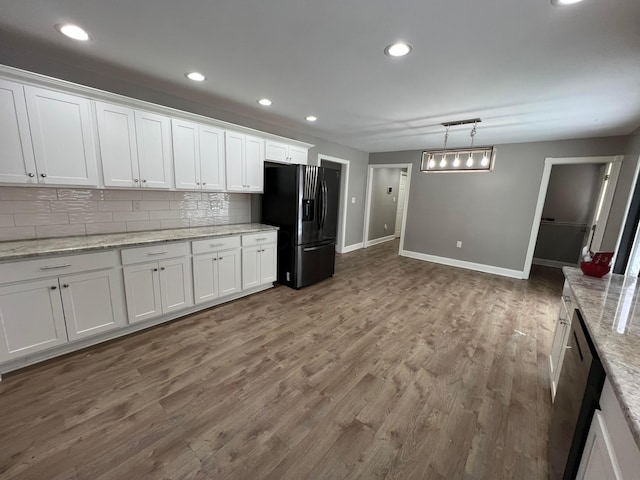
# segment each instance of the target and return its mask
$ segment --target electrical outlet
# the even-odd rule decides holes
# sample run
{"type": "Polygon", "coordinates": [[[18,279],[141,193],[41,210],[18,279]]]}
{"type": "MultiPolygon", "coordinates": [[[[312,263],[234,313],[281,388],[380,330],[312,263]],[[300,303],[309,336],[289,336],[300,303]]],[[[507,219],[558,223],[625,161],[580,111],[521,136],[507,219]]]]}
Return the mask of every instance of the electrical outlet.
{"type": "Polygon", "coordinates": [[[394,195],[393,200],[394,204],[396,202],[396,198],[394,195]]]}
{"type": "Polygon", "coordinates": [[[462,248],[462,241],[457,241],[456,243],[456,247],[458,248],[462,248]]]}
{"type": "Polygon", "coordinates": [[[140,202],[136,201],[134,201],[133,204],[133,210],[136,211],[140,211],[140,202]]]}
{"type": "Polygon", "coordinates": [[[356,197],[352,197],[351,199],[351,203],[354,204],[356,203],[356,197]]]}

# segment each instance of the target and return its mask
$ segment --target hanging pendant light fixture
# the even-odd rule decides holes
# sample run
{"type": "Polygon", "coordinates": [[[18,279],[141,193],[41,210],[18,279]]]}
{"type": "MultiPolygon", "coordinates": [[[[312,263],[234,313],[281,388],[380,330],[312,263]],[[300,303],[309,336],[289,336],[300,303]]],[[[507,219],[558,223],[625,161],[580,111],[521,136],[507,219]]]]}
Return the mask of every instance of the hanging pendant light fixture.
{"type": "Polygon", "coordinates": [[[496,148],[492,146],[484,147],[475,147],[474,145],[477,132],[477,124],[481,122],[480,118],[451,122],[446,122],[442,124],[445,128],[444,145],[442,150],[423,151],[421,166],[421,171],[426,172],[440,173],[445,172],[489,172],[493,170],[495,162],[496,148]],[[447,146],[449,135],[449,131],[452,126],[466,125],[473,124],[473,127],[470,133],[471,141],[469,148],[453,149],[448,149],[447,146]],[[447,161],[448,156],[453,156],[453,162],[447,161]]]}

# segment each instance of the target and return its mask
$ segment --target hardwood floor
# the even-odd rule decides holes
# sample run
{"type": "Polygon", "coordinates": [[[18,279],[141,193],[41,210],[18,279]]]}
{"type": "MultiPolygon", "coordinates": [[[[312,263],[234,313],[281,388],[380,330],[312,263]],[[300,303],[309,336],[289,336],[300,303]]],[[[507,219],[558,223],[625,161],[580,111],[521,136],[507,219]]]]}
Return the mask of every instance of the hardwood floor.
{"type": "Polygon", "coordinates": [[[558,270],[538,268],[530,281],[509,279],[398,257],[396,241],[338,257],[335,278],[299,291],[279,287],[143,332],[11,374],[0,385],[0,478],[41,479],[380,479],[547,479],[547,429],[550,413],[547,358],[563,280],[558,270]]]}

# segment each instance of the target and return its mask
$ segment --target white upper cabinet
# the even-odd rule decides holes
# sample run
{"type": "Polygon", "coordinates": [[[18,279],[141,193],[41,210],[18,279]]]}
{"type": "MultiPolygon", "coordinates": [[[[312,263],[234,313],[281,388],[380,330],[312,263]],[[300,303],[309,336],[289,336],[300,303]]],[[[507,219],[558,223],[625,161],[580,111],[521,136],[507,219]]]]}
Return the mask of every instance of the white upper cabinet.
{"type": "Polygon", "coordinates": [[[170,123],[169,118],[159,115],[146,112],[135,111],[136,135],[137,139],[140,182],[143,188],[171,188],[171,156],[170,123]]]}
{"type": "Polygon", "coordinates": [[[201,183],[202,190],[221,191],[225,189],[225,147],[224,130],[211,126],[199,125],[199,132],[200,161],[201,183]]]}
{"type": "Polygon", "coordinates": [[[173,153],[176,189],[219,191],[224,190],[224,130],[181,120],[172,119],[172,128],[173,153]]]}
{"type": "Polygon", "coordinates": [[[307,165],[308,161],[308,150],[309,149],[271,140],[266,140],[265,153],[266,160],[274,162],[284,163],[301,164],[307,165]]]}
{"type": "Polygon", "coordinates": [[[24,88],[39,183],[58,185],[98,186],[97,166],[90,112],[90,101],[86,98],[26,85],[24,88]]]}
{"type": "Polygon", "coordinates": [[[0,80],[0,145],[2,145],[2,152],[0,156],[0,182],[17,183],[37,183],[36,168],[28,122],[23,86],[17,83],[0,80]]]}
{"type": "Polygon", "coordinates": [[[136,110],[126,107],[99,102],[95,102],[100,149],[105,187],[123,187],[168,189],[172,188],[170,121],[168,117],[136,110]]]}
{"type": "Polygon", "coordinates": [[[136,187],[140,186],[135,121],[135,115],[132,109],[95,101],[100,149],[105,186],[120,187],[136,187]]]}
{"type": "Polygon", "coordinates": [[[226,132],[225,143],[227,175],[227,191],[252,192],[262,192],[264,183],[264,140],[259,138],[233,132],[226,132]]]}

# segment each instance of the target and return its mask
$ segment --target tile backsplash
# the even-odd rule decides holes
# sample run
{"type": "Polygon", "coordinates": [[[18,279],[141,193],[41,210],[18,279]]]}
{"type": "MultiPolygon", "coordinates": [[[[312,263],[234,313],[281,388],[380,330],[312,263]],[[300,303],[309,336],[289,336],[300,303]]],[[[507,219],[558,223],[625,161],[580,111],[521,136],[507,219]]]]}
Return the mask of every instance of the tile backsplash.
{"type": "Polygon", "coordinates": [[[75,188],[0,187],[0,241],[108,233],[241,223],[251,222],[251,194],[120,190],[102,190],[75,188]]]}

